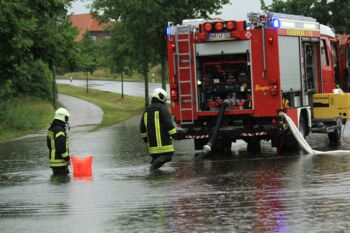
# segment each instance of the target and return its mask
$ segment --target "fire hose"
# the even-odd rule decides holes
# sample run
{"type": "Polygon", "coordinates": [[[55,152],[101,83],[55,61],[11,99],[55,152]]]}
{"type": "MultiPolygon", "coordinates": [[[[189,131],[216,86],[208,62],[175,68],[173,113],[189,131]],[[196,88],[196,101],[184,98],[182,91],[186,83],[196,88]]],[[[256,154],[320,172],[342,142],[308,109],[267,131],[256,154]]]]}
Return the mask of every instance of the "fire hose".
{"type": "Polygon", "coordinates": [[[348,150],[339,150],[327,151],[323,151],[313,150],[311,147],[300,132],[292,120],[288,115],[283,112],[280,112],[279,115],[285,119],[293,135],[303,150],[308,154],[329,154],[346,153],[350,153],[350,151],[348,150]]]}
{"type": "Polygon", "coordinates": [[[212,134],[207,144],[203,146],[203,149],[201,154],[197,156],[197,158],[201,158],[205,156],[211,152],[217,137],[220,126],[221,126],[224,115],[225,109],[231,104],[231,100],[229,99],[225,99],[222,103],[222,104],[219,110],[218,118],[217,118],[213,133],[212,134]]]}

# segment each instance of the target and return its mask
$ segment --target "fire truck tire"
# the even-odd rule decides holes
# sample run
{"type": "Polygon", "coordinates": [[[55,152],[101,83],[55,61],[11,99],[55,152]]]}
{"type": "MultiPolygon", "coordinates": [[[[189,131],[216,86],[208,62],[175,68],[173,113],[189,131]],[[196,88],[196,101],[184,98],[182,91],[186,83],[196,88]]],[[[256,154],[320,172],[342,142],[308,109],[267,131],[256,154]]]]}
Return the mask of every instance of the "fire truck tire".
{"type": "Polygon", "coordinates": [[[337,120],[337,126],[340,126],[333,131],[334,132],[328,133],[329,145],[332,146],[336,146],[340,144],[341,138],[341,128],[342,124],[341,120],[337,120]]]}
{"type": "Polygon", "coordinates": [[[305,118],[302,115],[299,120],[299,130],[303,137],[305,138],[308,134],[308,130],[305,118]]]}
{"type": "Polygon", "coordinates": [[[291,154],[298,153],[301,149],[297,141],[294,136],[290,130],[288,130],[284,132],[283,133],[278,141],[277,146],[278,144],[277,149],[279,153],[288,154],[293,153],[291,154]]]}
{"type": "MultiPolygon", "coordinates": [[[[301,148],[298,143],[294,136],[290,130],[288,130],[284,132],[284,135],[280,135],[282,136],[277,140],[279,140],[277,149],[278,149],[279,152],[286,153],[298,153],[301,149],[301,148]]],[[[302,114],[299,120],[299,132],[301,133],[304,138],[309,134],[309,130],[307,125],[305,117],[302,114]]]]}
{"type": "Polygon", "coordinates": [[[214,152],[218,152],[225,153],[231,152],[231,148],[232,144],[231,140],[226,140],[220,139],[218,140],[217,140],[214,146],[214,149],[213,147],[214,152]]]}
{"type": "Polygon", "coordinates": [[[248,153],[253,154],[259,154],[261,151],[261,147],[260,140],[258,141],[254,141],[248,142],[247,147],[247,149],[248,153]]]}

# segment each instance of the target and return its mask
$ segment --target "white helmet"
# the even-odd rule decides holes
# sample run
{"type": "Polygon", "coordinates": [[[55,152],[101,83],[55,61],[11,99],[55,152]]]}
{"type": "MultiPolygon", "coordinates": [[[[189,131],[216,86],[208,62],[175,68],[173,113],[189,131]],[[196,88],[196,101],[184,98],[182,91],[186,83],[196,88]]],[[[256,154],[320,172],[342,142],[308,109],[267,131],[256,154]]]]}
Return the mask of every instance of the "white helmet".
{"type": "Polygon", "coordinates": [[[56,110],[55,114],[54,119],[60,120],[64,122],[68,122],[68,118],[70,117],[70,113],[64,108],[60,108],[56,110]]]}
{"type": "Polygon", "coordinates": [[[164,89],[160,88],[156,88],[153,93],[152,98],[156,98],[161,101],[164,102],[165,102],[167,97],[167,93],[164,89]]]}

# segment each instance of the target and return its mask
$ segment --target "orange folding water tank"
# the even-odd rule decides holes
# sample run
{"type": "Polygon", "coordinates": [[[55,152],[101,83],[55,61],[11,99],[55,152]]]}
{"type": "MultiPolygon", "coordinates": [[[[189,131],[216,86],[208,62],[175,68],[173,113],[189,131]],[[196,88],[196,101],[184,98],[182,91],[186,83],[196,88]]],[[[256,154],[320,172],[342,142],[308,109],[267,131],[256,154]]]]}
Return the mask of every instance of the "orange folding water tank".
{"type": "Polygon", "coordinates": [[[84,158],[80,158],[76,156],[72,156],[71,159],[73,167],[73,177],[91,177],[92,175],[92,163],[93,157],[92,155],[84,158]]]}

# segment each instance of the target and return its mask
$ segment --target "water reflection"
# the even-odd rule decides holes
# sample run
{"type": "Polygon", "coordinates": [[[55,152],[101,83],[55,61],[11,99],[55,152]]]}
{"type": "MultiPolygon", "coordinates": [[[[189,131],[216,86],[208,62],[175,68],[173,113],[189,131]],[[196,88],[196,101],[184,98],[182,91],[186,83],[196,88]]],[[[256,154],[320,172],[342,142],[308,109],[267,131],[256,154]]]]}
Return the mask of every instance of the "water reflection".
{"type": "MultiPolygon", "coordinates": [[[[86,134],[80,130],[71,134],[71,145],[72,153],[77,155],[94,154],[93,177],[89,180],[66,177],[51,177],[51,171],[48,165],[45,137],[41,136],[0,144],[0,232],[346,232],[350,227],[350,157],[346,155],[278,155],[267,145],[263,147],[263,154],[253,157],[247,155],[244,144],[234,144],[232,154],[221,155],[205,160],[194,160],[193,141],[176,142],[175,146],[177,150],[173,161],[165,166],[160,172],[149,172],[150,159],[138,131],[139,116],[115,127],[86,134]],[[58,222],[68,226],[53,230],[52,225],[58,222]]],[[[320,137],[320,140],[309,140],[316,149],[327,148],[320,137]]],[[[341,149],[349,147],[345,142],[341,149]]]]}
{"type": "Polygon", "coordinates": [[[68,175],[57,176],[51,175],[51,180],[50,178],[51,184],[56,185],[66,184],[67,183],[71,181],[71,177],[68,175]]]}

